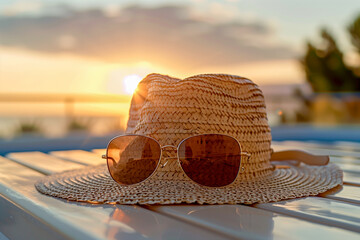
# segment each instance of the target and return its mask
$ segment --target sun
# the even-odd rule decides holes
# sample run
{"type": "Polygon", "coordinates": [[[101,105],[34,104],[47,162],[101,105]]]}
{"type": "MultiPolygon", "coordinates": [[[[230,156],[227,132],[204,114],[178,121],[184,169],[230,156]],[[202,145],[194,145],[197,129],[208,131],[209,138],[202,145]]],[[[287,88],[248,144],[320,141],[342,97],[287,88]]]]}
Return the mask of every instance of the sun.
{"type": "Polygon", "coordinates": [[[138,75],[134,74],[130,75],[128,75],[123,78],[123,83],[125,88],[125,92],[129,94],[133,94],[135,91],[139,82],[140,82],[142,78],[138,75]]]}

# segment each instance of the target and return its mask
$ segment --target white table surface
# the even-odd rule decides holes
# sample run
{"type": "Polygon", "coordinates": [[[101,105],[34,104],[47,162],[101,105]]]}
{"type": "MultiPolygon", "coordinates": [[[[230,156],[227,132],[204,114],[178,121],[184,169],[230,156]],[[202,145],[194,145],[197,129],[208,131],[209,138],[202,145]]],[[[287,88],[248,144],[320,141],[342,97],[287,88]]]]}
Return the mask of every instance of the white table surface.
{"type": "Polygon", "coordinates": [[[301,198],[273,203],[246,205],[198,205],[194,204],[172,205],[108,205],[72,202],[40,194],[34,187],[34,182],[43,176],[66,170],[80,168],[86,165],[96,165],[103,161],[100,156],[105,151],[100,149],[89,152],[80,150],[58,151],[48,153],[34,152],[26,152],[12,153],[0,158],[0,239],[6,237],[10,239],[167,239],[326,239],[360,239],[360,148],[349,148],[320,145],[301,142],[278,142],[273,145],[274,150],[295,149],[301,149],[318,154],[331,154],[331,160],[344,169],[344,185],[324,194],[314,197],[301,198]]]}

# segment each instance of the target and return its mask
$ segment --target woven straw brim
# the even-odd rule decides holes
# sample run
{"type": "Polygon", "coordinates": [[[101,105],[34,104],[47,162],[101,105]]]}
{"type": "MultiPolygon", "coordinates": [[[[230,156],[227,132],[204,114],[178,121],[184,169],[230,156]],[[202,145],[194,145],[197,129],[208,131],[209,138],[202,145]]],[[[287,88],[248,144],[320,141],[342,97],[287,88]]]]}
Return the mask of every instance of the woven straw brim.
{"type": "Polygon", "coordinates": [[[88,167],[81,169],[69,171],[49,176],[42,179],[35,184],[36,188],[42,193],[53,196],[75,201],[79,201],[95,203],[144,204],[171,204],[188,203],[211,204],[244,204],[263,203],[277,201],[294,198],[316,195],[342,184],[342,172],[339,167],[333,164],[329,164],[326,166],[311,166],[303,165],[299,167],[293,167],[286,169],[275,169],[271,175],[252,181],[244,181],[236,184],[236,185],[219,188],[213,188],[203,187],[190,181],[175,180],[170,178],[160,180],[151,178],[140,184],[125,187],[118,184],[111,178],[105,165],[88,167]]]}

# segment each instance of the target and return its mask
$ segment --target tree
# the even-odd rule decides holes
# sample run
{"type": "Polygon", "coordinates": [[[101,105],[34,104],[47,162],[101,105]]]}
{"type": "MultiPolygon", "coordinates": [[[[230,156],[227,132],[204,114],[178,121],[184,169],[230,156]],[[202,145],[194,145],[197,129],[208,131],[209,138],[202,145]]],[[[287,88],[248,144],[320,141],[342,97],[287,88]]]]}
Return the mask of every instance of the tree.
{"type": "Polygon", "coordinates": [[[358,53],[360,53],[360,15],[354,20],[355,21],[348,26],[348,31],[350,35],[351,39],[351,42],[355,48],[356,48],[358,53]]]}
{"type": "MultiPolygon", "coordinates": [[[[360,69],[357,67],[349,67],[344,61],[343,53],[338,46],[335,39],[327,30],[323,29],[321,32],[322,42],[321,46],[317,47],[308,41],[307,45],[307,49],[305,54],[301,61],[302,66],[305,72],[307,81],[309,82],[314,92],[349,92],[360,91],[360,77],[358,74],[360,69]]],[[[348,28],[353,46],[357,49],[358,54],[360,54],[360,14],[348,28]]]]}
{"type": "MultiPolygon", "coordinates": [[[[355,21],[348,26],[348,31],[350,35],[351,41],[352,44],[357,51],[359,57],[360,55],[360,15],[354,20],[355,21]]],[[[353,71],[355,75],[359,78],[360,78],[360,61],[354,69],[353,67],[353,71]]],[[[356,88],[358,92],[360,89],[360,80],[358,79],[356,83],[356,88]]]]}

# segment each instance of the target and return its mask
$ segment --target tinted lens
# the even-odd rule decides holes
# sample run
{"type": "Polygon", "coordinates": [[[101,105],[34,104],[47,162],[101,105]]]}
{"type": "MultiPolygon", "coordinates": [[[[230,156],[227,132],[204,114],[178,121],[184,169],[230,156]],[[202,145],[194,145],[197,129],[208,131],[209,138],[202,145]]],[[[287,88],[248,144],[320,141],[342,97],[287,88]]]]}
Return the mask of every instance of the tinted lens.
{"type": "Polygon", "coordinates": [[[225,186],[233,182],[236,178],[239,170],[241,157],[240,152],[240,146],[234,138],[224,135],[210,134],[202,135],[191,137],[181,143],[178,153],[181,166],[189,178],[198,183],[206,186],[217,187],[225,186]]]}
{"type": "Polygon", "coordinates": [[[124,185],[129,185],[141,182],[148,178],[155,170],[160,159],[161,151],[159,144],[153,139],[143,136],[122,136],[114,139],[109,143],[107,151],[107,163],[110,174],[115,181],[124,185]]]}

